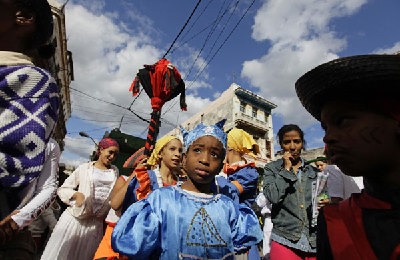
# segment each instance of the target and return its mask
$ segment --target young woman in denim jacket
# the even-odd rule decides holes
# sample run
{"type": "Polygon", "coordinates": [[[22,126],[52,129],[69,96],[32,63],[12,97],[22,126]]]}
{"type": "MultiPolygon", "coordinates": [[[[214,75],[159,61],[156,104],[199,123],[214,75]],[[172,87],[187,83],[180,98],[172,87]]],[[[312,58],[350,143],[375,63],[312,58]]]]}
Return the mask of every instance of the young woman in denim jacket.
{"type": "Polygon", "coordinates": [[[272,212],[271,216],[273,224],[271,249],[270,254],[271,260],[278,259],[316,259],[316,227],[311,227],[312,191],[312,182],[316,180],[318,169],[310,165],[305,165],[303,160],[300,156],[304,146],[304,132],[296,125],[285,125],[278,131],[278,139],[284,153],[283,158],[265,165],[264,174],[264,187],[263,191],[265,196],[272,204],[272,212]]]}

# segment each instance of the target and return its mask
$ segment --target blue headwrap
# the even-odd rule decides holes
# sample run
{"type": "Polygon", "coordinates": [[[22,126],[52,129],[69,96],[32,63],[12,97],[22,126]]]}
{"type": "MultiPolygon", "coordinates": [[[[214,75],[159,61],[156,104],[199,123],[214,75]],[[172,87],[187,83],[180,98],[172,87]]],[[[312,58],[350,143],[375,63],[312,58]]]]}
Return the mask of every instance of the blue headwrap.
{"type": "Polygon", "coordinates": [[[186,151],[193,142],[199,138],[203,136],[212,136],[218,139],[223,145],[224,150],[226,150],[227,144],[227,136],[225,132],[223,130],[223,126],[226,120],[225,119],[212,126],[206,126],[202,123],[196,126],[196,128],[191,131],[187,131],[181,126],[181,130],[183,137],[185,148],[186,151]]]}

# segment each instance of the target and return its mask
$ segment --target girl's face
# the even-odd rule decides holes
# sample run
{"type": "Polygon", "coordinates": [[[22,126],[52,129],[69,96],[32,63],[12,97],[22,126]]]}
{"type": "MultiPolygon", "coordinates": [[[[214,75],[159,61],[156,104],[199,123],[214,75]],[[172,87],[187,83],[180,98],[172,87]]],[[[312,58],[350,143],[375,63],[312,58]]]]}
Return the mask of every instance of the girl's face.
{"type": "Polygon", "coordinates": [[[318,168],[320,172],[322,172],[328,164],[326,162],[320,161],[316,161],[318,162],[315,162],[316,167],[318,168]]]}
{"type": "Polygon", "coordinates": [[[221,171],[223,165],[224,153],[224,149],[222,143],[216,138],[212,136],[202,136],[192,143],[189,148],[184,158],[184,164],[183,162],[184,169],[192,183],[207,184],[211,183],[214,179],[217,174],[221,171]]]}
{"type": "Polygon", "coordinates": [[[100,161],[103,165],[107,167],[111,166],[111,164],[115,159],[117,156],[119,152],[119,148],[115,146],[112,146],[105,149],[100,149],[99,157],[98,161],[100,161]]]}
{"type": "Polygon", "coordinates": [[[303,148],[303,143],[302,139],[300,135],[297,131],[293,130],[292,131],[286,132],[283,136],[281,143],[281,148],[282,148],[284,152],[290,152],[290,153],[294,159],[298,159],[300,156],[301,152],[303,148]]]}
{"type": "Polygon", "coordinates": [[[161,162],[162,167],[163,165],[171,169],[177,168],[180,165],[182,157],[182,143],[177,139],[173,139],[165,145],[158,156],[161,162]]]}
{"type": "Polygon", "coordinates": [[[242,155],[237,151],[232,148],[228,148],[226,152],[226,155],[225,160],[227,164],[231,164],[236,162],[242,160],[242,155]]]}
{"type": "Polygon", "coordinates": [[[385,115],[378,113],[367,106],[356,102],[344,101],[332,101],[325,104],[322,109],[321,116],[321,125],[325,132],[324,141],[327,145],[327,151],[331,161],[339,167],[346,175],[355,176],[375,176],[379,174],[383,175],[397,169],[400,150],[400,123],[393,119],[385,115]]]}

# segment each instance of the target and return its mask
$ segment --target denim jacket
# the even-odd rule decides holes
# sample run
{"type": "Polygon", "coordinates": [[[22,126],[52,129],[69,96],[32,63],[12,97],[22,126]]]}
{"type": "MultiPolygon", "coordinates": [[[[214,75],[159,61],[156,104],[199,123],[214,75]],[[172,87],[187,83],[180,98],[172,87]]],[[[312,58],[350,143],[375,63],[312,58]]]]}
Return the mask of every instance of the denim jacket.
{"type": "Polygon", "coordinates": [[[285,238],[296,243],[300,238],[302,233],[305,233],[312,247],[316,248],[316,227],[311,227],[312,205],[312,182],[317,179],[317,169],[311,165],[301,166],[302,173],[299,179],[293,171],[288,171],[283,166],[283,158],[266,165],[264,169],[263,192],[266,197],[272,204],[271,218],[273,223],[273,228],[272,232],[277,235],[285,238]]]}

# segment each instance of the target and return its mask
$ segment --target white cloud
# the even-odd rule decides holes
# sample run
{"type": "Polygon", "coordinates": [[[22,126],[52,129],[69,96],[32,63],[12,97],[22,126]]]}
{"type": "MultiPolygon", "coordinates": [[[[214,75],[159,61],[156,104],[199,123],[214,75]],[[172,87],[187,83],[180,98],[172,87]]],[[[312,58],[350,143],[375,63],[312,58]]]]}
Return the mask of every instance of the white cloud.
{"type": "Polygon", "coordinates": [[[84,158],[80,157],[76,159],[71,159],[67,158],[62,155],[60,159],[60,163],[64,163],[66,165],[71,165],[75,167],[76,168],[80,165],[84,163],[90,162],[88,158],[84,158]]]}
{"type": "Polygon", "coordinates": [[[346,40],[337,37],[334,31],[330,28],[329,24],[333,18],[350,15],[357,11],[367,0],[360,0],[343,1],[339,0],[310,0],[288,1],[271,0],[264,2],[263,6],[259,9],[255,17],[252,36],[257,41],[269,41],[271,46],[267,53],[260,58],[243,62],[241,75],[249,80],[252,85],[260,89],[260,94],[279,106],[273,111],[283,115],[285,122],[294,123],[306,126],[316,122],[302,107],[298,100],[294,89],[295,81],[303,74],[315,66],[338,57],[336,53],[346,48],[346,40]]]}
{"type": "Polygon", "coordinates": [[[392,47],[386,48],[381,48],[374,51],[373,53],[380,54],[392,54],[400,52],[400,42],[395,43],[392,47]]]}
{"type": "MultiPolygon", "coordinates": [[[[133,100],[132,94],[128,91],[138,69],[142,68],[144,64],[153,64],[161,57],[164,51],[159,48],[157,40],[153,40],[157,30],[153,28],[151,20],[143,15],[138,15],[137,10],[133,10],[132,17],[136,14],[135,19],[141,19],[148,27],[136,26],[132,28],[128,25],[115,18],[115,13],[104,13],[104,1],[100,1],[96,6],[97,1],[91,0],[89,1],[76,1],[67,5],[66,14],[66,24],[68,43],[68,48],[73,54],[75,81],[72,82],[71,87],[107,101],[127,107],[133,100]]],[[[99,127],[107,127],[111,129],[117,127],[121,118],[125,113],[124,122],[120,130],[129,134],[144,136],[149,123],[144,122],[128,111],[98,100],[88,98],[72,89],[71,94],[73,117],[82,118],[99,127]]],[[[187,95],[188,112],[175,113],[169,112],[162,116],[172,124],[163,123],[160,131],[161,135],[174,127],[178,123],[199,111],[210,100],[197,97],[197,89],[201,87],[211,87],[205,80],[207,73],[203,73],[202,77],[191,87],[192,92],[187,95]]],[[[91,153],[93,146],[89,140],[77,138],[67,137],[65,148],[67,152],[64,157],[70,159],[68,153],[85,158],[91,153]]],[[[151,107],[149,98],[144,91],[132,106],[132,110],[142,117],[148,119],[150,118],[151,107]]],[[[190,46],[180,47],[180,53],[187,53],[177,60],[171,60],[178,68],[184,77],[185,71],[195,59],[190,46]]],[[[164,105],[163,112],[172,104],[176,104],[170,111],[179,111],[179,102],[173,100],[164,105]]],[[[74,132],[88,130],[86,129],[73,129],[74,132]]],[[[199,68],[198,62],[194,68],[199,68]]]]}
{"type": "MultiPolygon", "coordinates": [[[[64,140],[65,144],[65,152],[84,158],[89,158],[95,148],[94,144],[90,139],[78,136],[73,137],[67,136],[66,136],[64,140]]],[[[94,140],[97,142],[100,140],[94,140]]]]}

